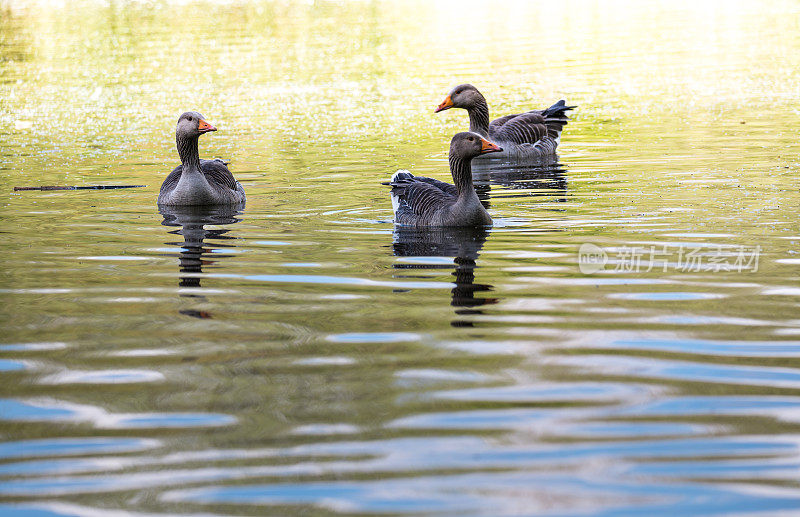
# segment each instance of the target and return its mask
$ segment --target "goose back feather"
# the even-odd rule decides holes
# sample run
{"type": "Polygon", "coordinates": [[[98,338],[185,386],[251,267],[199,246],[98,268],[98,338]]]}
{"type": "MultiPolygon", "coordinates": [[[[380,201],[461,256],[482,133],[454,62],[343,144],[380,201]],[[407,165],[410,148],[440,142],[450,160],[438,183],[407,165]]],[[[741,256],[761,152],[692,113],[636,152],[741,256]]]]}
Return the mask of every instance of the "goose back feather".
{"type": "MultiPolygon", "coordinates": [[[[241,184],[235,179],[223,160],[217,158],[212,160],[200,159],[200,169],[210,183],[217,184],[228,188],[234,190],[241,188],[241,184]]],[[[167,177],[162,184],[161,188],[161,192],[169,191],[175,188],[180,179],[183,167],[179,164],[167,177]]]]}

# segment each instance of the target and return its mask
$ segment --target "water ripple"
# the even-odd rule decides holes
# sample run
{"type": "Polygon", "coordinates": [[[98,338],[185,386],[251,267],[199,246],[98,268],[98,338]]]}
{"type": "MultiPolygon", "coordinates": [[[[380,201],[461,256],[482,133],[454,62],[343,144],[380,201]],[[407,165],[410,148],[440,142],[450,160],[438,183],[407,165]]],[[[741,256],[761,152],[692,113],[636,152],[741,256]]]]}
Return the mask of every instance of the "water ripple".
{"type": "Polygon", "coordinates": [[[92,371],[85,371],[67,370],[54,374],[43,377],[39,380],[43,384],[120,384],[135,383],[158,382],[165,380],[165,376],[162,373],[149,370],[135,370],[116,369],[112,370],[92,371]]]}
{"type": "Polygon", "coordinates": [[[118,429],[204,427],[230,425],[236,422],[236,418],[225,415],[206,413],[145,413],[115,414],[98,407],[83,405],[48,399],[31,400],[27,401],[0,399],[0,420],[19,421],[58,421],[89,422],[97,428],[118,429]]]}

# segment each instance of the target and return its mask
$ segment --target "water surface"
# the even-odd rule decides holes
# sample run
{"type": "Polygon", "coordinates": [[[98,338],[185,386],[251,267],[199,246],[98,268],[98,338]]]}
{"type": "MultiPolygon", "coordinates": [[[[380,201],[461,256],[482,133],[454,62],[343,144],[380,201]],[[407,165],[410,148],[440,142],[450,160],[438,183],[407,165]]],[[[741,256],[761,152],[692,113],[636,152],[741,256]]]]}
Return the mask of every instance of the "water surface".
{"type": "Polygon", "coordinates": [[[481,3],[293,2],[30,3],[0,0],[0,244],[4,258],[0,272],[0,514],[21,516],[124,515],[713,515],[791,513],[800,506],[800,317],[798,201],[800,74],[800,8],[793,2],[688,3],[566,2],[561,6],[521,2],[488,9],[481,3]],[[486,231],[418,231],[394,229],[388,195],[380,183],[399,167],[446,180],[446,142],[468,124],[465,112],[432,113],[450,87],[467,80],[483,90],[495,115],[548,106],[561,97],[579,106],[563,136],[558,162],[525,167],[502,165],[474,175],[496,224],[486,231]],[[180,112],[196,108],[221,130],[200,140],[203,157],[224,156],[249,195],[245,208],[160,210],[154,205],[159,184],[175,164],[174,125],[180,112]],[[142,184],[132,190],[11,192],[14,185],[142,184]],[[587,242],[605,253],[602,270],[584,274],[578,253],[587,242]]]}

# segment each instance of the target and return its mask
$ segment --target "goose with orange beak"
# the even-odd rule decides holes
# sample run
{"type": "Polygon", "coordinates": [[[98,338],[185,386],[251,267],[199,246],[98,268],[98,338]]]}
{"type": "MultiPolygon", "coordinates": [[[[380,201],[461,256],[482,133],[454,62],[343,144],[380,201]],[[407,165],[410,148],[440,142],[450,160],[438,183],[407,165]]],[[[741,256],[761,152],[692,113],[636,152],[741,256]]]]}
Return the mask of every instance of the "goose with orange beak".
{"type": "Polygon", "coordinates": [[[455,135],[451,140],[449,158],[450,170],[455,184],[450,184],[431,178],[415,176],[407,171],[397,171],[385,185],[392,186],[391,195],[396,224],[405,226],[424,227],[470,226],[488,226],[492,224],[492,219],[480,201],[474,188],[472,180],[471,162],[473,158],[484,154],[501,152],[502,148],[478,134],[471,132],[463,132],[455,135]]]}
{"type": "Polygon", "coordinates": [[[199,112],[184,112],[179,118],[176,129],[176,146],[182,163],[172,171],[163,182],[158,199],[158,205],[226,205],[243,203],[245,199],[244,188],[235,179],[224,161],[220,159],[204,160],[199,159],[198,141],[200,136],[218,129],[207,122],[199,112]]]}
{"type": "Polygon", "coordinates": [[[519,159],[540,157],[554,155],[560,140],[560,135],[564,127],[569,122],[566,112],[576,107],[566,105],[565,101],[561,100],[545,110],[536,110],[514,115],[509,115],[490,121],[488,105],[484,97],[472,84],[462,84],[452,89],[441,104],[435,110],[435,114],[455,107],[464,109],[468,112],[470,123],[469,130],[495,142],[504,148],[503,156],[519,159]]]}

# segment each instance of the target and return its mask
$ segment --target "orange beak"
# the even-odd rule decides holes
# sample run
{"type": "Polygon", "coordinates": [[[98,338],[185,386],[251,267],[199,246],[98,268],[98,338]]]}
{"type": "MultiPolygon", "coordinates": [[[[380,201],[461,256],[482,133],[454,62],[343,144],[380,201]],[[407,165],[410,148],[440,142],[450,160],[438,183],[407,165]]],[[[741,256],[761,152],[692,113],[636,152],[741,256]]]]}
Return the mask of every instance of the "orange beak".
{"type": "Polygon", "coordinates": [[[501,152],[503,149],[495,144],[484,139],[481,139],[482,143],[481,154],[485,154],[495,152],[501,152]]]}
{"type": "Polygon", "coordinates": [[[441,103],[435,111],[435,113],[449,109],[453,107],[453,102],[450,96],[451,95],[447,95],[443,102],[441,103]]]}
{"type": "Polygon", "coordinates": [[[207,122],[203,119],[200,119],[198,123],[198,130],[202,133],[210,132],[213,131],[217,131],[217,128],[207,122]]]}

